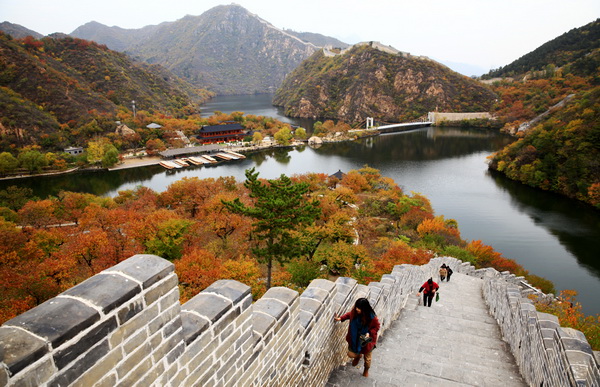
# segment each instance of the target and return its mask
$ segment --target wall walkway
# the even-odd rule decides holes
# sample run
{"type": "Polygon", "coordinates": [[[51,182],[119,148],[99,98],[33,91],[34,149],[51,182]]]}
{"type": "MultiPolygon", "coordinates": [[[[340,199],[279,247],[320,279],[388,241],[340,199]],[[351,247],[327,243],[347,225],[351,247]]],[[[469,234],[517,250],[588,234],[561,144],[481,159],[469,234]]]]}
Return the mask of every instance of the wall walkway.
{"type": "Polygon", "coordinates": [[[183,305],[179,301],[178,283],[172,263],[153,255],[136,255],[5,323],[0,329],[0,386],[311,386],[326,385],[332,371],[346,363],[345,323],[334,323],[333,317],[349,310],[358,297],[368,297],[381,321],[381,336],[387,341],[387,331],[401,314],[409,309],[417,288],[444,262],[449,263],[455,272],[482,279],[485,300],[514,356],[524,381],[530,385],[556,386],[567,385],[590,386],[599,385],[598,364],[582,333],[559,327],[554,317],[535,312],[530,301],[523,297],[522,279],[490,269],[477,270],[452,258],[437,258],[422,266],[400,265],[378,282],[362,285],[349,278],[340,278],[335,282],[317,279],[301,294],[287,288],[273,288],[253,304],[249,287],[236,281],[219,280],[183,305]]]}

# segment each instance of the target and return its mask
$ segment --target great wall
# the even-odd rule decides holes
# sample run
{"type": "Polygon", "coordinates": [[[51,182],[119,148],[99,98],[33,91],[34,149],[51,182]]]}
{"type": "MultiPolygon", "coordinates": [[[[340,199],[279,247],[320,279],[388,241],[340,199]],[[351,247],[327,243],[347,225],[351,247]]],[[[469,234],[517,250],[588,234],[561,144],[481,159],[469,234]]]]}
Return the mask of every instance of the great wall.
{"type": "Polygon", "coordinates": [[[178,280],[171,262],[152,255],[135,255],[7,322],[0,329],[0,386],[324,386],[333,371],[347,362],[345,336],[348,323],[335,323],[333,317],[349,310],[358,297],[368,297],[381,322],[381,336],[402,313],[424,279],[434,274],[443,261],[456,272],[483,281],[483,297],[514,357],[524,381],[531,386],[599,386],[600,382],[597,357],[581,332],[560,327],[555,316],[537,312],[528,296],[551,297],[538,293],[520,277],[490,269],[479,269],[450,257],[437,257],[424,266],[398,265],[378,282],[360,286],[355,279],[342,277],[334,281],[315,279],[302,294],[284,287],[272,288],[253,304],[249,286],[232,280],[219,280],[181,306],[179,299],[178,280]]]}

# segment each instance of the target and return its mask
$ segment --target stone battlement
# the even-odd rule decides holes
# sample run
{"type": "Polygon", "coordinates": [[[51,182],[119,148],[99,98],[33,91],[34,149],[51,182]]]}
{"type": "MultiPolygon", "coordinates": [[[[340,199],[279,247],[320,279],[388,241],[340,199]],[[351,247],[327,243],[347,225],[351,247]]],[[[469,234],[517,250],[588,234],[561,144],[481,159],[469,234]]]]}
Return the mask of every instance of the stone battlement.
{"type": "Polygon", "coordinates": [[[556,385],[575,382],[579,385],[597,385],[600,379],[593,353],[580,333],[560,327],[551,317],[531,310],[532,304],[521,294],[520,279],[491,269],[478,270],[453,258],[436,258],[424,266],[400,265],[379,281],[365,286],[350,278],[340,278],[334,282],[316,278],[302,294],[288,288],[274,287],[253,304],[249,286],[232,280],[217,281],[183,305],[179,301],[178,281],[172,263],[154,255],[135,255],[0,326],[0,386],[148,386],[229,385],[252,386],[313,386],[324,385],[333,369],[346,362],[345,323],[335,323],[333,317],[348,311],[358,297],[367,297],[379,316],[382,336],[425,279],[435,274],[443,261],[456,271],[482,278],[486,281],[485,296],[509,343],[527,381],[535,384],[556,385]]]}

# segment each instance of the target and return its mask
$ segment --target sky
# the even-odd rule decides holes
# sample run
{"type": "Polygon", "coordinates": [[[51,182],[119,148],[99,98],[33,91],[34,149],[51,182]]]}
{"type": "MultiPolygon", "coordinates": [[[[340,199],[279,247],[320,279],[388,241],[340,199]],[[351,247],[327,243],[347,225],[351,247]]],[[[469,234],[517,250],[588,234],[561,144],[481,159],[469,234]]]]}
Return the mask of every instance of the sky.
{"type": "MultiPolygon", "coordinates": [[[[239,0],[235,2],[278,28],[304,32],[312,32],[334,37],[349,44],[365,41],[377,41],[415,55],[423,55],[442,62],[468,65],[473,75],[506,65],[569,30],[589,23],[600,17],[600,0],[337,0],[305,0],[301,1],[269,0],[239,0]]],[[[96,21],[106,25],[132,29],[177,20],[187,15],[199,15],[213,7],[232,3],[214,0],[0,0],[0,20],[18,24],[44,35],[56,32],[70,33],[78,27],[90,21],[96,21]]]]}

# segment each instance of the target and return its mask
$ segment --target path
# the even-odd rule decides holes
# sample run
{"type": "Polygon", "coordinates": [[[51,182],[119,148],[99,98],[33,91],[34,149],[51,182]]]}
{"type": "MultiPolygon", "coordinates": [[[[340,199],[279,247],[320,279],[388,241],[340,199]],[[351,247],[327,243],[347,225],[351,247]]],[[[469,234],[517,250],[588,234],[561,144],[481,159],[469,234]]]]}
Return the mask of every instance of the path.
{"type": "Polygon", "coordinates": [[[375,386],[498,386],[509,387],[526,385],[521,376],[506,343],[502,340],[499,328],[493,317],[489,315],[482,293],[483,280],[458,273],[454,273],[450,282],[441,283],[439,303],[434,301],[430,308],[417,304],[417,296],[409,297],[409,302],[398,319],[385,331],[373,353],[372,365],[368,378],[362,377],[362,359],[359,368],[352,367],[349,362],[332,373],[326,387],[375,386]]]}

